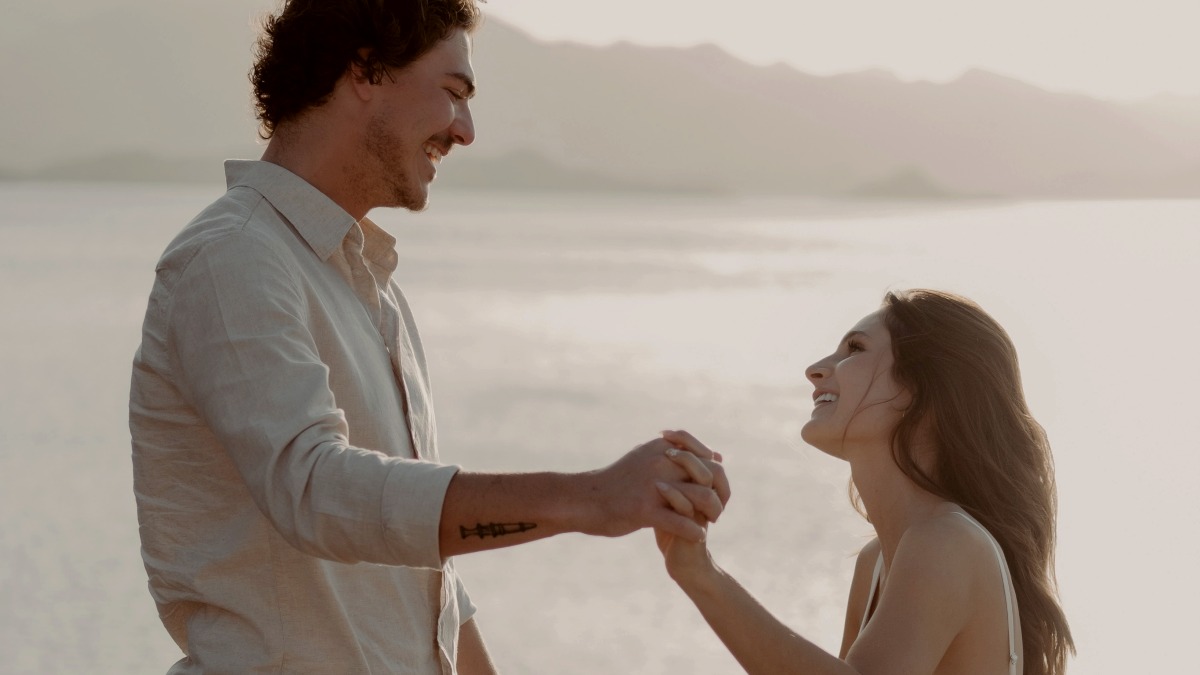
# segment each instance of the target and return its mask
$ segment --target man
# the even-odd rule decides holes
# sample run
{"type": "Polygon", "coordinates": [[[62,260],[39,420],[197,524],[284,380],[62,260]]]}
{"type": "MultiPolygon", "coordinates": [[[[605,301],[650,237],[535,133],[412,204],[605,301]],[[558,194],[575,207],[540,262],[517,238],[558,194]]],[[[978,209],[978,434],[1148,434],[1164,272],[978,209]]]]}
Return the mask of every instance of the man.
{"type": "Polygon", "coordinates": [[[227,162],[228,193],[198,215],[167,248],[160,261],[133,370],[130,411],[135,486],[144,561],[163,623],[185,654],[170,673],[495,673],[450,557],[525,542],[569,531],[614,537],[650,526],[694,541],[704,537],[700,522],[717,518],[729,491],[717,457],[709,452],[681,455],[662,439],[640,446],[606,468],[583,474],[475,474],[440,464],[423,350],[405,299],[391,277],[397,263],[394,239],[365,216],[375,206],[423,209],[439,162],[456,145],[469,145],[475,136],[468,102],[475,91],[468,38],[480,17],[473,0],[291,0],[266,25],[252,77],[267,146],[261,162],[227,162]]]}

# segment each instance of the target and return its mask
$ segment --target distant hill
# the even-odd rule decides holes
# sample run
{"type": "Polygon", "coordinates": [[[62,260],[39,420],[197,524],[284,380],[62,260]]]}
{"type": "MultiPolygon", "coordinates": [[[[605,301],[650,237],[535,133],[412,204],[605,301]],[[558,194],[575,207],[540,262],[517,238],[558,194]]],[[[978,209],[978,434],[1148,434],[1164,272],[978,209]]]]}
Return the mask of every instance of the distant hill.
{"type": "Polygon", "coordinates": [[[973,194],[952,191],[937,183],[922,169],[915,167],[906,167],[875,180],[866,182],[847,191],[843,196],[862,199],[903,200],[909,199],[930,200],[993,198],[997,195],[973,194]]]}
{"type": "MultiPolygon", "coordinates": [[[[602,47],[540,42],[490,17],[476,38],[475,64],[481,91],[473,104],[478,139],[472,147],[454,153],[440,168],[440,185],[512,189],[669,190],[938,198],[979,195],[1050,197],[1200,197],[1200,99],[1161,97],[1130,105],[1047,91],[984,71],[970,71],[950,83],[906,82],[879,70],[819,78],[782,65],[758,68],[712,47],[654,48],[623,43],[602,47]]],[[[274,6],[269,0],[175,0],[171,3],[116,0],[91,10],[86,20],[65,20],[27,7],[21,30],[0,27],[0,77],[5,84],[0,115],[0,176],[132,180],[220,180],[220,159],[259,156],[246,73],[251,65],[252,16],[274,6]]]]}
{"type": "Polygon", "coordinates": [[[23,174],[27,179],[108,182],[161,182],[190,183],[211,182],[224,183],[224,174],[221,161],[208,158],[165,158],[145,152],[113,152],[60,163],[23,174]]]}
{"type": "Polygon", "coordinates": [[[438,185],[455,187],[515,190],[558,190],[569,191],[713,193],[722,191],[720,187],[692,182],[671,182],[669,178],[657,180],[650,179],[634,180],[596,170],[569,167],[549,160],[543,155],[530,150],[519,149],[494,157],[472,155],[473,150],[460,150],[439,171],[438,185]]]}
{"type": "MultiPolygon", "coordinates": [[[[559,163],[612,171],[645,180],[671,176],[723,186],[738,192],[850,193],[887,176],[915,168],[944,193],[1050,196],[1105,196],[1117,185],[1140,186],[1156,177],[1185,174],[1200,158],[1200,115],[1172,117],[1176,125],[1166,130],[1163,118],[1137,109],[1075,95],[1054,93],[983,71],[971,71],[951,83],[905,82],[879,71],[818,78],[785,66],[757,67],[739,61],[710,45],[687,49],[654,49],[625,44],[602,48],[536,43],[506,26],[493,24],[479,36],[477,67],[486,95],[480,95],[478,156],[507,146],[533,145],[559,163]],[[1065,180],[1090,173],[1095,180],[1065,180]]],[[[1200,195],[1200,185],[1185,185],[1179,196],[1200,195]]]]}

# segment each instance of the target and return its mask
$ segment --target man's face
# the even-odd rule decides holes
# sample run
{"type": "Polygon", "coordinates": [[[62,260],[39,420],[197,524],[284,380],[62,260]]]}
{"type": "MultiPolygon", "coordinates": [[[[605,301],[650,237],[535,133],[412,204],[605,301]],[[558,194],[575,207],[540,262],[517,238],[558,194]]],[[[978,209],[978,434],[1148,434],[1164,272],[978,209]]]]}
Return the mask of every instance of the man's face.
{"type": "Polygon", "coordinates": [[[424,209],[428,201],[428,186],[435,176],[437,165],[455,144],[467,145],[474,141],[474,129],[468,102],[474,91],[470,38],[463,30],[457,30],[406,68],[389,70],[378,87],[378,103],[368,123],[366,135],[366,153],[375,160],[374,171],[378,186],[380,206],[402,207],[415,211],[424,209]]]}

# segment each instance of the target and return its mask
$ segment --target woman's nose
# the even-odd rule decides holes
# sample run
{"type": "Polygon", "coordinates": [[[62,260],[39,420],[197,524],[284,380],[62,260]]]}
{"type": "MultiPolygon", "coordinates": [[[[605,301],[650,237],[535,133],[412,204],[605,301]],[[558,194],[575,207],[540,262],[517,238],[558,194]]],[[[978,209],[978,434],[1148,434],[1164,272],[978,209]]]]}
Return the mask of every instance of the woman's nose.
{"type": "Polygon", "coordinates": [[[828,367],[824,366],[822,362],[818,362],[809,366],[805,372],[807,378],[811,381],[815,383],[821,380],[829,375],[830,371],[828,367]]]}

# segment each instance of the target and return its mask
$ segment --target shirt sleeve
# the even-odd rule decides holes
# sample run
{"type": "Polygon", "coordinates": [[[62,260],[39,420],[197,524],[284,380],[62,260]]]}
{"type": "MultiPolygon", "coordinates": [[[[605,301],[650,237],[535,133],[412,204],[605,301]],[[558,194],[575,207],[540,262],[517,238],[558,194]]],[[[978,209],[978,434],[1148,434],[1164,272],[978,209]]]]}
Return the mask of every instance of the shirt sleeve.
{"type": "Polygon", "coordinates": [[[455,580],[457,599],[459,610],[459,621],[460,625],[464,624],[476,615],[477,609],[471,600],[465,585],[456,569],[455,571],[455,580]]]}
{"type": "Polygon", "coordinates": [[[260,511],[292,546],[308,554],[341,562],[363,562],[441,568],[438,529],[446,489],[458,467],[395,457],[350,445],[346,417],[336,406],[328,372],[305,320],[311,309],[305,301],[301,276],[265,241],[245,231],[227,233],[205,245],[184,265],[171,295],[167,348],[175,357],[180,389],[227,452],[260,511]]]}

